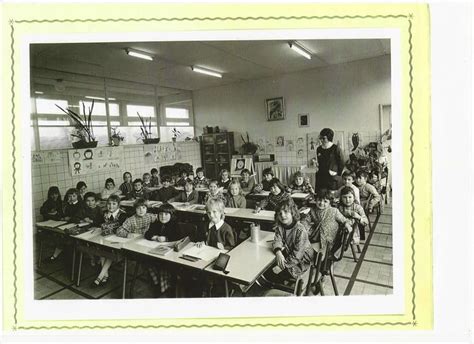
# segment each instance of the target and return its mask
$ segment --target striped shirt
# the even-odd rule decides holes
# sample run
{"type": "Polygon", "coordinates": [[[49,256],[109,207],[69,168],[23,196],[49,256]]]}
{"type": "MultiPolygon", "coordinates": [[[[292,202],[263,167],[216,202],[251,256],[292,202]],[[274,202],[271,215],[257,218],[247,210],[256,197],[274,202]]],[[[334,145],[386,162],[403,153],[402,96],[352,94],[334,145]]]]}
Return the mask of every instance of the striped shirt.
{"type": "Polygon", "coordinates": [[[117,236],[126,237],[130,233],[144,234],[149,228],[151,223],[156,222],[157,218],[156,214],[147,213],[143,216],[133,215],[125,220],[121,227],[117,229],[117,236]]]}

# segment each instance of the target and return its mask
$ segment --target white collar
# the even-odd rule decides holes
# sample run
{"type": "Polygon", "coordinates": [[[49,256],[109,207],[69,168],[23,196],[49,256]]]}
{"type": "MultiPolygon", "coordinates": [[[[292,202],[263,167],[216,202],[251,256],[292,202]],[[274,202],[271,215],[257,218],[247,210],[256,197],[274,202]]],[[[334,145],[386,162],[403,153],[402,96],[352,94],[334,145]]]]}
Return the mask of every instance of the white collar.
{"type": "MultiPolygon", "coordinates": [[[[215,223],[216,230],[218,230],[223,226],[224,222],[224,221],[222,218],[216,225],[215,223]]],[[[210,228],[208,229],[213,228],[211,227],[215,225],[211,222],[210,222],[208,228],[210,228]]]]}
{"type": "Polygon", "coordinates": [[[77,199],[76,201],[71,204],[74,205],[78,203],[79,201],[77,199]]]}
{"type": "Polygon", "coordinates": [[[118,214],[120,210],[120,208],[117,209],[117,210],[112,213],[109,213],[109,219],[110,217],[111,216],[115,219],[116,219],[118,214]]]}
{"type": "Polygon", "coordinates": [[[193,192],[193,190],[189,192],[185,191],[186,195],[188,196],[192,194],[193,192]]]}

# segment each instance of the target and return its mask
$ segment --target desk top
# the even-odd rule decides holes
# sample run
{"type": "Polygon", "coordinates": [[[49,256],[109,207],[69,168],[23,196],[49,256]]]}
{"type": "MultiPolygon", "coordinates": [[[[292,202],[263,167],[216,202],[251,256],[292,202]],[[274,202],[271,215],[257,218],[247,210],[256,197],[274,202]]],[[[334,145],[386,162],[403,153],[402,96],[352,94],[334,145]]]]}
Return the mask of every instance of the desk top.
{"type": "MultiPolygon", "coordinates": [[[[134,240],[123,245],[123,250],[131,251],[137,253],[160,260],[174,263],[196,269],[203,270],[207,266],[215,260],[213,259],[210,261],[204,260],[202,259],[194,262],[180,258],[186,250],[192,247],[195,243],[191,242],[184,248],[179,252],[172,251],[165,255],[159,255],[148,253],[152,248],[148,246],[138,244],[143,237],[142,235],[134,240]]],[[[156,247],[160,245],[159,243],[156,243],[156,247]]]]}
{"type": "Polygon", "coordinates": [[[268,269],[274,262],[276,257],[272,250],[272,242],[267,241],[273,241],[274,233],[265,232],[261,232],[261,240],[257,243],[252,242],[250,237],[227,253],[230,257],[229,262],[226,268],[228,272],[227,274],[221,271],[214,270],[211,265],[205,268],[206,272],[223,277],[241,284],[250,285],[254,283],[258,277],[268,269]]]}
{"type": "Polygon", "coordinates": [[[114,235],[104,236],[101,235],[101,229],[96,227],[90,229],[89,231],[73,237],[74,238],[80,240],[81,242],[88,243],[109,248],[120,250],[128,242],[133,241],[140,235],[134,234],[130,234],[130,238],[121,238],[114,235]]]}
{"type": "MultiPolygon", "coordinates": [[[[295,192],[290,195],[293,199],[298,200],[304,200],[310,197],[310,195],[309,193],[305,193],[295,192]]],[[[248,194],[248,196],[256,198],[264,198],[269,196],[270,192],[268,191],[263,191],[259,193],[252,193],[248,194]]]]}

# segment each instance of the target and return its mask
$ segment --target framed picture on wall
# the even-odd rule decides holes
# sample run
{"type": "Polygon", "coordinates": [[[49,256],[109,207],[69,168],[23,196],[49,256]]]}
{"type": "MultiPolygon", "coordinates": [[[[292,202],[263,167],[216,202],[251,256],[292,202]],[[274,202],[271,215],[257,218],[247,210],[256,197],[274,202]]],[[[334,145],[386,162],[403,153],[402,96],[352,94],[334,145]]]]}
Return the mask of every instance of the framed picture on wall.
{"type": "Polygon", "coordinates": [[[284,100],[282,96],[277,98],[265,99],[266,108],[266,112],[267,120],[270,121],[280,120],[284,120],[285,118],[284,100]]]}
{"type": "Polygon", "coordinates": [[[303,113],[305,114],[298,114],[298,123],[299,127],[309,127],[309,114],[307,113],[303,113]]]}

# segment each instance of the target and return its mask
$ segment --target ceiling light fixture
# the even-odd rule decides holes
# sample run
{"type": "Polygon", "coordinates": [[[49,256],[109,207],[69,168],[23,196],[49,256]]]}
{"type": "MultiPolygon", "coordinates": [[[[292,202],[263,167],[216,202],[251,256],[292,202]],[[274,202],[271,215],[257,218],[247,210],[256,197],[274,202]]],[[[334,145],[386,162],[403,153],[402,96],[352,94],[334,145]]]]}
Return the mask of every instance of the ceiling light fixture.
{"type": "Polygon", "coordinates": [[[45,93],[41,91],[35,91],[35,94],[40,94],[40,95],[45,93]]]}
{"type": "Polygon", "coordinates": [[[222,78],[222,74],[218,72],[203,68],[195,66],[191,66],[191,69],[195,72],[212,76],[220,78],[222,78]]]}
{"type": "Polygon", "coordinates": [[[131,56],[148,60],[152,61],[153,60],[153,56],[152,55],[148,53],[135,50],[129,48],[125,49],[125,50],[128,55],[131,56]]]}
{"type": "Polygon", "coordinates": [[[290,42],[288,43],[290,48],[295,51],[299,54],[303,56],[308,59],[311,59],[311,53],[305,49],[293,42],[290,42]]]}
{"type": "MultiPolygon", "coordinates": [[[[90,99],[97,100],[105,101],[105,98],[93,96],[85,96],[86,99],[90,99]]],[[[115,98],[108,98],[109,101],[114,101],[117,99],[115,98]]]]}

